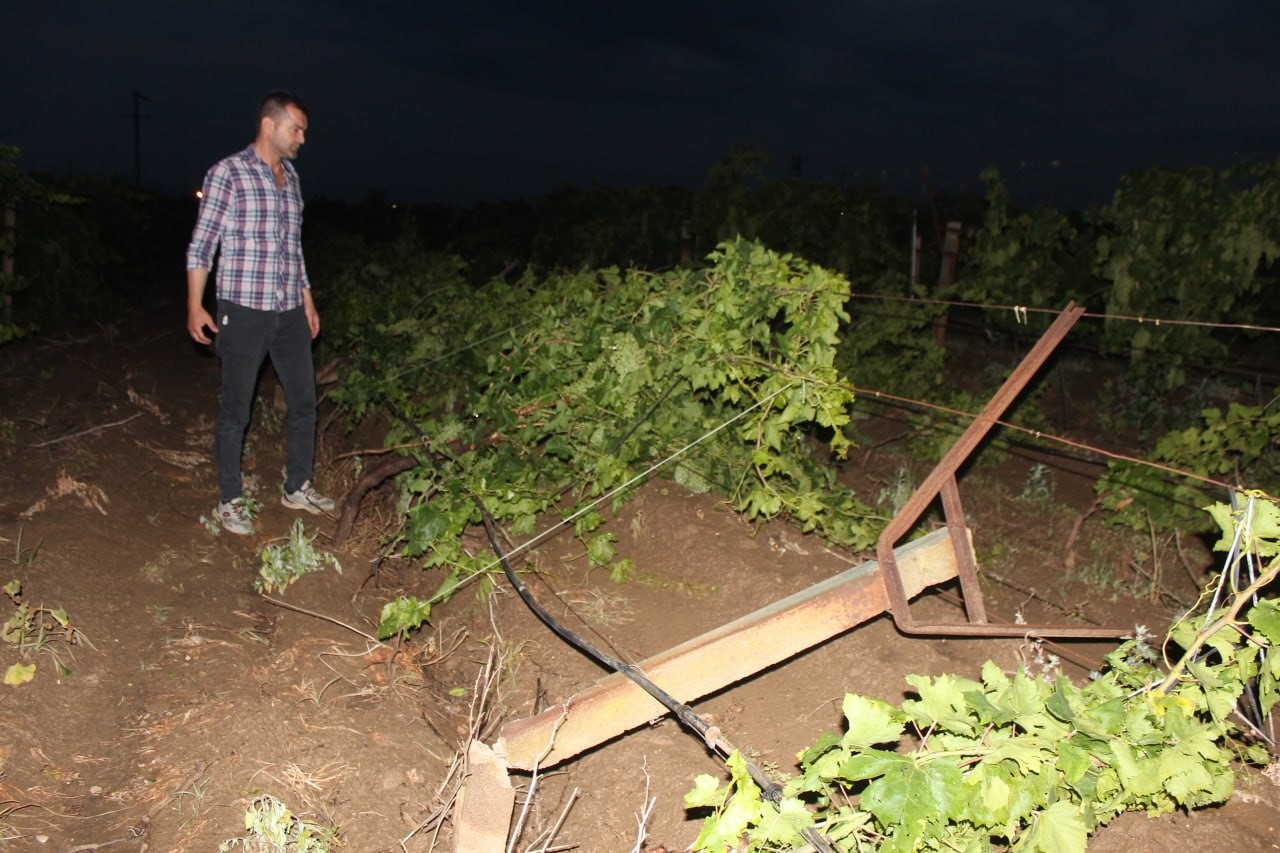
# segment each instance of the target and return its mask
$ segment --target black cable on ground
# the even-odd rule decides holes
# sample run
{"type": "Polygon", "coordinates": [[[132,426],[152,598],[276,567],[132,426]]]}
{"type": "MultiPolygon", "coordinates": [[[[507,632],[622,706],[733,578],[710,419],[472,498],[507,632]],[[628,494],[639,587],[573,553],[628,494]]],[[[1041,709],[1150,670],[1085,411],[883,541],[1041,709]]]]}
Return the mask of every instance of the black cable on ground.
{"type": "MultiPolygon", "coordinates": [[[[737,750],[722,734],[719,728],[709,724],[688,706],[655,684],[636,667],[601,651],[562,624],[533,597],[511,565],[500,543],[495,522],[480,497],[473,494],[473,499],[480,511],[486,534],[506,577],[521,599],[553,632],[591,659],[629,679],[666,708],[684,725],[700,737],[709,749],[723,760],[737,750]]],[[[783,801],[783,789],[743,755],[747,771],[766,799],[777,807],[783,801]]],[[[441,470],[436,455],[431,449],[430,440],[396,404],[384,395],[389,411],[417,435],[432,465],[441,470]]],[[[821,833],[812,827],[801,830],[801,836],[819,853],[835,853],[834,849],[821,833]]],[[[639,426],[676,387],[678,379],[624,436],[623,441],[639,426]]]]}

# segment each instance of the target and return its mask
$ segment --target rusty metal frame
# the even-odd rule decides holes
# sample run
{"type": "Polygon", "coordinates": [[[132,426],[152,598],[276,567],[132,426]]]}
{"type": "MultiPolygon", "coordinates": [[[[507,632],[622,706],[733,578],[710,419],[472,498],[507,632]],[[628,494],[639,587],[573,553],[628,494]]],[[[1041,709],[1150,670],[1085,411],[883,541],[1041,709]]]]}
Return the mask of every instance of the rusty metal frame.
{"type": "Polygon", "coordinates": [[[1083,314],[1085,309],[1069,303],[968,427],[885,528],[877,542],[877,555],[895,624],[903,633],[959,636],[1014,637],[1029,635],[1066,638],[1116,638],[1131,632],[1130,628],[1055,625],[995,624],[988,622],[973,551],[956,480],[957,472],[1083,314]],[[895,545],[912,529],[935,499],[940,497],[955,556],[968,622],[923,623],[915,621],[894,552],[895,545]]]}

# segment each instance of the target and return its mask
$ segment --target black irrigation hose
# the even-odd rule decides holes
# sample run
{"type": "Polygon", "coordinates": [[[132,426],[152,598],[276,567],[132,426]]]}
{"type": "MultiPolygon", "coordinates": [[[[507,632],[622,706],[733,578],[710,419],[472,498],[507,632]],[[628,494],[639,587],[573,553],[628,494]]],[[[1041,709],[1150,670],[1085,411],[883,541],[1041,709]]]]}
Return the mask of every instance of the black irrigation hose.
{"type": "MultiPolygon", "coordinates": [[[[472,495],[480,512],[486,534],[506,577],[521,599],[553,632],[591,659],[629,679],[675,715],[678,720],[701,738],[708,748],[723,760],[737,750],[722,734],[719,728],[709,724],[689,707],[655,684],[636,667],[601,651],[566,627],[540,605],[526,587],[512,567],[499,541],[494,520],[480,497],[472,495]]],[[[783,789],[743,755],[743,759],[748,773],[770,803],[780,807],[783,799],[783,789]]],[[[390,398],[384,395],[385,402],[391,412],[418,436],[432,465],[441,468],[426,436],[418,427],[390,398]]],[[[824,836],[813,827],[805,827],[800,834],[818,853],[837,853],[824,836]]],[[[677,387],[678,379],[639,420],[615,447],[620,445],[657,407],[677,387]]]]}

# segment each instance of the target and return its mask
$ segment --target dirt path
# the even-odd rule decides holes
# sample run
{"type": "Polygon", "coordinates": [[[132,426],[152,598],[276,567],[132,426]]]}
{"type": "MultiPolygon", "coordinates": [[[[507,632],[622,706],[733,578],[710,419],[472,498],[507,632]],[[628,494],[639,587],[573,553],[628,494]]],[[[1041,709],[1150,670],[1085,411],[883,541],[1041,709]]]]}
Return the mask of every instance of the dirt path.
{"type": "MultiPolygon", "coordinates": [[[[244,833],[245,806],[268,793],[316,824],[340,826],[349,851],[450,850],[449,826],[432,819],[446,809],[457,782],[456,753],[472,731],[490,739],[498,723],[567,697],[600,676],[598,668],[555,638],[503,589],[482,606],[470,587],[460,592],[411,648],[399,655],[367,639],[382,603],[402,590],[429,596],[439,579],[389,559],[370,577],[381,521],[393,516],[388,492],[371,495],[352,545],[338,555],[346,571],[309,575],[282,595],[284,601],[329,619],[272,605],[252,589],[262,546],[286,534],[296,517],[275,501],[283,428],[269,406],[258,406],[246,468],[262,482],[260,534],[251,540],[212,535],[197,522],[215,500],[208,439],[215,409],[216,363],[182,336],[174,304],[77,341],[31,341],[0,349],[0,584],[18,578],[27,604],[62,609],[93,646],[47,643],[30,684],[0,688],[0,834],[4,849],[207,851],[244,833]],[[481,676],[491,663],[501,675],[486,683],[481,676]]],[[[638,568],[629,584],[614,584],[570,543],[552,542],[535,555],[543,580],[536,592],[592,638],[628,660],[650,655],[848,567],[848,559],[780,524],[750,528],[712,500],[657,481],[608,524],[638,568]]],[[[905,639],[882,617],[696,706],[765,764],[790,771],[797,751],[840,723],[840,701],[846,689],[899,701],[908,673],[974,672],[988,657],[1010,668],[1037,660],[1024,642],[905,639]]],[[[537,779],[524,850],[571,804],[556,841],[588,851],[634,850],[639,816],[654,801],[646,823],[651,847],[683,848],[698,830],[680,804],[695,775],[721,770],[700,744],[667,718],[603,746],[537,779]]],[[[1058,619],[1085,600],[1092,618],[1161,625],[1168,612],[1147,602],[1142,579],[1062,572],[1060,547],[1089,492],[1063,465],[1055,494],[1076,504],[1058,510],[1017,500],[1031,461],[1014,458],[1003,468],[970,473],[981,497],[968,503],[982,558],[995,560],[1011,585],[989,590],[995,615],[1058,619]]],[[[1097,837],[1095,850],[1276,849],[1278,788],[1259,775],[1225,808],[1153,821],[1129,815],[1097,837]]],[[[317,481],[338,494],[354,480],[354,460],[338,458],[354,441],[331,429],[322,438],[317,481]]],[[[846,472],[870,496],[889,485],[901,463],[871,461],[846,472]]],[[[957,612],[953,599],[935,593],[919,606],[949,618],[957,612]]],[[[306,516],[307,528],[322,548],[334,522],[306,516]]],[[[3,668],[18,659],[12,647],[0,646],[3,668]]],[[[1087,662],[1101,651],[1087,646],[1075,650],[1087,662]]]]}

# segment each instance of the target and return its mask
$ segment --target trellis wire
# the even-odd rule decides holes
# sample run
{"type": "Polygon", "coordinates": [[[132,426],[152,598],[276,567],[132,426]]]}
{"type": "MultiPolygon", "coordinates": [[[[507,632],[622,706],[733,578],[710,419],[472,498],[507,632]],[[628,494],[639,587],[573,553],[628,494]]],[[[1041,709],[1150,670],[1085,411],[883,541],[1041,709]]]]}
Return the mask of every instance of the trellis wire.
{"type": "MultiPolygon", "coordinates": [[[[879,301],[897,302],[920,305],[936,305],[972,308],[988,311],[1011,311],[1018,322],[1025,323],[1028,314],[1059,314],[1061,309],[1009,304],[991,304],[958,300],[949,300],[925,297],[907,297],[888,294],[855,293],[851,293],[851,298],[879,301]]],[[[1280,333],[1280,327],[1251,324],[1240,324],[1131,315],[1087,312],[1081,318],[1125,321],[1158,326],[1186,326],[1275,333],[1280,333]]]]}

